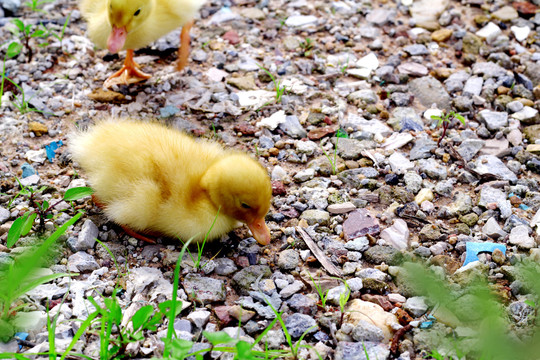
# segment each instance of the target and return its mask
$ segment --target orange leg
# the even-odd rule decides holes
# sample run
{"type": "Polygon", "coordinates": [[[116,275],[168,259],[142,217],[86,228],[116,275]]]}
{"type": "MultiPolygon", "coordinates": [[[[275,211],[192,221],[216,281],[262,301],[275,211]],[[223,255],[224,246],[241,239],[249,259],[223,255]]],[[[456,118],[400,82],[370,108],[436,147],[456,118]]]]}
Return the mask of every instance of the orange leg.
{"type": "MultiPolygon", "coordinates": [[[[139,240],[140,240],[153,244],[157,243],[156,242],[156,241],[150,238],[138,233],[126,226],[122,225],[119,226],[129,235],[139,240]]],[[[95,205],[98,207],[103,210],[106,206],[105,203],[101,202],[98,197],[94,194],[92,194],[92,199],[95,205]]]]}
{"type": "Polygon", "coordinates": [[[155,244],[156,242],[155,240],[145,236],[141,234],[136,232],[128,227],[123,225],[120,225],[122,228],[128,235],[133,237],[139,240],[141,240],[151,244],[155,244]]]}
{"type": "Polygon", "coordinates": [[[111,87],[116,84],[122,84],[127,85],[132,83],[136,83],[148,79],[152,76],[146,73],[141,70],[139,65],[133,60],[134,50],[129,48],[127,51],[126,58],[124,64],[121,69],[110,76],[105,82],[103,86],[106,89],[111,87]]]}
{"type": "Polygon", "coordinates": [[[190,21],[182,27],[182,30],[180,36],[180,46],[178,52],[178,57],[177,70],[179,71],[183,69],[187,64],[190,51],[190,30],[193,25],[193,21],[190,21]]]}

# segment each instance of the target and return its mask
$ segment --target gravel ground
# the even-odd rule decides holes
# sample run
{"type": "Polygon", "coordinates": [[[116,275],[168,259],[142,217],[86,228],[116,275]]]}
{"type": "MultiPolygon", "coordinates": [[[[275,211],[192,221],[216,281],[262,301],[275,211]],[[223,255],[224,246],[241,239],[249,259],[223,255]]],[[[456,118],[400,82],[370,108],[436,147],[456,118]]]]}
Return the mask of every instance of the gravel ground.
{"type": "MultiPolygon", "coordinates": [[[[411,291],[411,285],[398,280],[401,258],[423,259],[450,284],[458,286],[477,276],[488,279],[503,302],[512,328],[535,331],[520,322],[536,311],[532,295],[513,274],[515,265],[525,259],[539,260],[540,194],[538,185],[540,169],[540,51],[538,2],[454,0],[352,1],[209,0],[193,26],[191,60],[183,72],[174,71],[179,30],[136,52],[136,59],[153,77],[144,83],[101,91],[105,78],[120,66],[124,58],[95,48],[85,35],[86,26],[74,1],[57,0],[40,6],[42,13],[14,1],[1,0],[0,35],[2,57],[13,39],[11,19],[18,18],[36,27],[40,20],[55,35],[69,19],[61,44],[54,36],[30,39],[31,59],[27,50],[5,62],[6,75],[22,88],[5,83],[0,110],[0,261],[3,267],[35,240],[37,226],[11,250],[5,247],[8,229],[18,216],[33,206],[26,195],[13,199],[20,191],[16,179],[33,187],[48,186],[37,198],[54,201],[70,187],[87,185],[84,172],[71,162],[65,146],[69,132],[111,115],[153,119],[255,155],[271,174],[274,198],[267,218],[273,242],[262,249],[243,227],[205,248],[202,270],[194,271],[191,257],[183,258],[179,296],[188,305],[174,324],[179,336],[205,346],[201,331],[224,331],[252,342],[274,318],[265,298],[282,311],[287,329],[295,341],[309,329],[303,341],[318,351],[322,359],[417,359],[435,350],[450,356],[456,352],[437,340],[447,335],[466,339],[468,327],[437,311],[437,304],[411,291]],[[446,134],[431,116],[441,116],[441,110],[450,115],[446,134]],[[328,292],[328,303],[323,307],[311,277],[328,292]],[[349,293],[346,316],[341,319],[339,301],[342,293],[349,293]],[[46,146],[61,141],[54,157],[47,158],[46,146]],[[26,103],[37,112],[18,109],[26,103]]],[[[88,297],[110,296],[116,284],[121,287],[119,302],[128,313],[147,303],[154,306],[172,295],[172,273],[181,245],[167,238],[151,246],[128,236],[86,198],[75,203],[86,215],[61,238],[60,254],[47,271],[79,273],[69,281],[60,278],[27,294],[33,321],[23,322],[18,331],[29,335],[20,350],[15,340],[0,346],[0,352],[48,352],[45,304],[68,296],[59,311],[56,348],[63,351],[88,313],[88,297]],[[119,274],[108,252],[94,238],[104,242],[129,274],[119,274]]],[[[161,355],[166,323],[126,350],[130,356],[142,358],[161,355]]],[[[99,338],[88,333],[77,343],[76,351],[99,359],[99,338]]],[[[60,204],[44,228],[50,231],[74,215],[67,204],[60,204]]],[[[279,325],[266,336],[270,350],[288,346],[279,325]]],[[[302,349],[298,358],[317,359],[314,350],[302,349]]]]}

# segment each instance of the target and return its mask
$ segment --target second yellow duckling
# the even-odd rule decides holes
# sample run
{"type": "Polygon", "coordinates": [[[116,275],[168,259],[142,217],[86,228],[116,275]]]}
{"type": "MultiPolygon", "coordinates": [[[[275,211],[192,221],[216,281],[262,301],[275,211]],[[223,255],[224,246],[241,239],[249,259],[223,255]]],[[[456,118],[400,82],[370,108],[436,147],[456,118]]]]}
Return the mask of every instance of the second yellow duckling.
{"type": "Polygon", "coordinates": [[[133,83],[148,79],[151,75],[144,73],[133,59],[134,50],[145,46],[174,30],[182,26],[178,56],[178,70],[182,69],[187,63],[189,52],[190,31],[193,18],[197,12],[206,0],[81,0],[80,5],[81,12],[88,23],[88,34],[92,41],[100,48],[106,48],[112,53],[116,53],[123,49],[127,50],[124,66],[105,81],[104,87],[108,88],[115,84],[126,84],[133,83]]]}
{"type": "Polygon", "coordinates": [[[263,218],[269,210],[272,190],[268,173],[260,164],[245,154],[234,150],[226,150],[215,142],[195,139],[179,131],[157,123],[146,123],[124,119],[109,119],[94,126],[87,131],[73,134],[68,144],[74,160],[85,170],[96,196],[103,205],[105,214],[116,223],[144,233],[158,233],[172,237],[180,237],[183,242],[191,238],[201,241],[212,226],[208,239],[217,238],[243,223],[247,225],[255,238],[262,246],[270,243],[270,232],[263,218]]]}

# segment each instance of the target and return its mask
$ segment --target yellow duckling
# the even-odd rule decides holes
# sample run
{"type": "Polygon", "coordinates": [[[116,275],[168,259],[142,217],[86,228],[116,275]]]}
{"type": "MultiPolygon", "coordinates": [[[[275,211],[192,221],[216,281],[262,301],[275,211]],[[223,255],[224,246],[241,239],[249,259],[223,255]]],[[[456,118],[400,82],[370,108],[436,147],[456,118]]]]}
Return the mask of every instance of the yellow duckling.
{"type": "Polygon", "coordinates": [[[146,46],[182,25],[177,69],[181,71],[187,63],[189,52],[189,32],[192,26],[192,19],[206,0],[82,0],[80,4],[81,13],[88,23],[88,34],[92,41],[101,48],[106,48],[112,53],[116,53],[123,49],[127,50],[125,62],[122,68],[107,79],[103,87],[108,88],[115,84],[126,84],[134,83],[148,79],[152,76],[140,70],[140,66],[134,62],[133,57],[134,50],[146,46]]]}
{"type": "Polygon", "coordinates": [[[98,200],[103,206],[105,214],[116,223],[142,233],[157,233],[187,241],[192,237],[197,241],[202,241],[216,219],[207,239],[219,237],[242,223],[247,225],[258,242],[264,246],[270,243],[270,233],[264,218],[269,209],[271,197],[271,184],[266,170],[257,162],[244,153],[224,149],[219,144],[204,140],[196,140],[181,132],[156,123],[145,123],[138,121],[109,119],[94,126],[87,131],[73,134],[70,138],[69,147],[74,159],[85,171],[98,200]]]}

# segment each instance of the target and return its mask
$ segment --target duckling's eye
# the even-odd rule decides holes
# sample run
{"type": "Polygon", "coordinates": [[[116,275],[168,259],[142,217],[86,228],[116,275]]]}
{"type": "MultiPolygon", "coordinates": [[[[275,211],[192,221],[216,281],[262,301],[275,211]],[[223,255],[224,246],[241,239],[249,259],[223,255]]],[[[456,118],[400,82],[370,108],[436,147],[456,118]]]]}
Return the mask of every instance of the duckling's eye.
{"type": "Polygon", "coordinates": [[[134,14],[134,16],[138,16],[140,13],[140,9],[136,10],[136,12],[134,14]]]}
{"type": "Polygon", "coordinates": [[[244,203],[241,203],[241,206],[246,209],[251,209],[251,208],[248,204],[244,203]]]}

